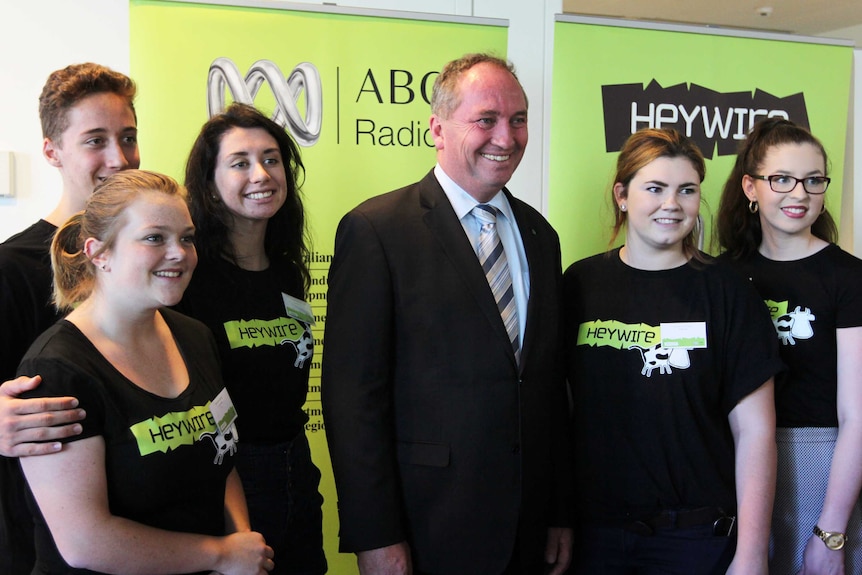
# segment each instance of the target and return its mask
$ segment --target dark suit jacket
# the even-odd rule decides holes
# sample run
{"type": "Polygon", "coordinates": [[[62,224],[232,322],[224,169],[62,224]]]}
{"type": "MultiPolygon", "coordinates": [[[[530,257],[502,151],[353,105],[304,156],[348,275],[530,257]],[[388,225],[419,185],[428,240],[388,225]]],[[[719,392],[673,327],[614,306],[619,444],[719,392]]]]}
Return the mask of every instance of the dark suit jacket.
{"type": "Polygon", "coordinates": [[[480,264],[449,201],[431,171],[420,183],[368,200],[347,214],[339,225],[330,272],[322,377],[323,411],[339,500],[341,551],[353,552],[386,546],[406,539],[411,547],[414,569],[428,573],[499,573],[505,568],[517,538],[522,556],[540,568],[548,526],[563,526],[568,512],[562,493],[569,473],[566,425],[567,401],[561,367],[560,252],[558,236],[540,214],[505,191],[520,229],[530,271],[530,294],[520,370],[480,264]]]}

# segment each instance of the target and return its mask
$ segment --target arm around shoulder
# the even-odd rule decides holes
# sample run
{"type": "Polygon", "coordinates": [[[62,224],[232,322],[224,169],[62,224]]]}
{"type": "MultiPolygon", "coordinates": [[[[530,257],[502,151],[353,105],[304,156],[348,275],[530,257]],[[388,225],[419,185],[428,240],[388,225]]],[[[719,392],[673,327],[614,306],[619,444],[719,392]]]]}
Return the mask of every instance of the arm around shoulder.
{"type": "Polygon", "coordinates": [[[79,434],[82,430],[81,424],[76,423],[85,417],[85,411],[78,408],[78,400],[73,397],[53,397],[22,399],[20,396],[37,388],[42,381],[39,375],[33,377],[21,376],[0,385],[0,455],[11,457],[38,455],[52,453],[60,450],[62,445],[58,440],[79,434]]]}

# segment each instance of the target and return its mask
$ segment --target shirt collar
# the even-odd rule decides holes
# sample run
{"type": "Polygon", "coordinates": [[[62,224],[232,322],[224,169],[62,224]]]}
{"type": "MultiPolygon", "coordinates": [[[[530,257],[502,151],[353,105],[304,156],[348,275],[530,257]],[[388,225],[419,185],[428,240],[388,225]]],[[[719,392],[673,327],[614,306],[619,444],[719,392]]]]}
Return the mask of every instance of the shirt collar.
{"type": "MultiPolygon", "coordinates": [[[[459,220],[471,212],[474,207],[480,203],[449,177],[438,163],[434,169],[434,174],[451,204],[459,220]]],[[[514,222],[511,207],[505,194],[500,190],[487,204],[491,205],[499,209],[510,222],[514,222]]]]}

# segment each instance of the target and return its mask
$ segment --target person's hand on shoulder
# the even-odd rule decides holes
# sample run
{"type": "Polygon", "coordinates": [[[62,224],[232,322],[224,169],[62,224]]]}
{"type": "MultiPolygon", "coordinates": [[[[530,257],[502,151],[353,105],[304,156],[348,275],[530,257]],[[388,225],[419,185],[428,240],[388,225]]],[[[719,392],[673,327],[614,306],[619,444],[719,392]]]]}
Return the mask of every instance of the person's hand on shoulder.
{"type": "Polygon", "coordinates": [[[37,387],[42,382],[39,375],[32,377],[21,376],[0,384],[0,455],[8,457],[17,457],[47,454],[57,452],[62,448],[62,444],[56,440],[82,433],[82,427],[79,423],[86,415],[83,409],[78,408],[78,399],[70,397],[20,399],[20,395],[37,387]]]}

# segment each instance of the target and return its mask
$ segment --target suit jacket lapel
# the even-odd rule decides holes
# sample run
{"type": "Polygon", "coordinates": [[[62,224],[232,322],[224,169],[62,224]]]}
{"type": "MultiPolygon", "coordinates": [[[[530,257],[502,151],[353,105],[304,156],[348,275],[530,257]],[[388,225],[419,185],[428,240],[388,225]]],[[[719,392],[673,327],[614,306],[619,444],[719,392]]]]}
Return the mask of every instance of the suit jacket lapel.
{"type": "Polygon", "coordinates": [[[540,301],[543,296],[541,292],[542,288],[541,283],[533,281],[536,276],[541,257],[541,251],[537,236],[537,231],[532,219],[519,201],[515,199],[505,187],[503,191],[506,195],[517,223],[524,248],[530,277],[530,292],[527,302],[527,314],[523,340],[521,344],[521,360],[520,365],[524,367],[535,337],[535,321],[531,321],[537,312],[535,302],[540,301]]]}
{"type": "Polygon", "coordinates": [[[466,237],[464,230],[443,190],[434,176],[432,170],[419,184],[421,207],[426,210],[423,219],[431,232],[435,236],[444,252],[459,272],[468,290],[472,295],[481,312],[497,334],[501,343],[508,351],[511,361],[515,362],[514,354],[504,325],[486,278],[480,266],[475,252],[466,237]]]}

